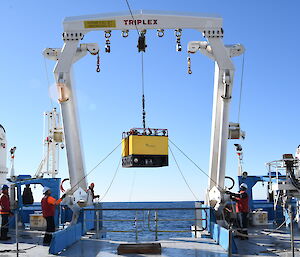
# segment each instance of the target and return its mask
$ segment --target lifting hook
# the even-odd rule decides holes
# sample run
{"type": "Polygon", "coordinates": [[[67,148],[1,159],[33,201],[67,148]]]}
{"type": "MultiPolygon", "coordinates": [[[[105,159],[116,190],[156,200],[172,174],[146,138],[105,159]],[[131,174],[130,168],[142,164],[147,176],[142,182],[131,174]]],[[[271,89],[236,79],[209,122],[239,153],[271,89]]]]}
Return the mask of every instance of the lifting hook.
{"type": "Polygon", "coordinates": [[[187,58],[188,70],[188,74],[192,74],[191,65],[191,59],[189,54],[187,58]]]}
{"type": "Polygon", "coordinates": [[[158,30],[157,31],[157,36],[159,37],[163,37],[164,35],[164,29],[160,29],[158,30]]]}
{"type": "Polygon", "coordinates": [[[107,30],[106,32],[105,30],[105,34],[106,42],[105,51],[106,53],[110,53],[111,49],[110,46],[110,42],[109,38],[111,37],[111,30],[107,30]]]}
{"type": "Polygon", "coordinates": [[[182,51],[181,39],[182,33],[182,29],[176,29],[175,31],[175,35],[177,39],[176,40],[176,44],[177,42],[176,46],[176,50],[177,52],[182,51]]]}
{"type": "Polygon", "coordinates": [[[100,56],[98,51],[97,58],[96,71],[96,72],[100,72],[100,56]]]}
{"type": "Polygon", "coordinates": [[[122,37],[126,38],[127,36],[128,38],[129,30],[123,30],[122,33],[122,37]]]}

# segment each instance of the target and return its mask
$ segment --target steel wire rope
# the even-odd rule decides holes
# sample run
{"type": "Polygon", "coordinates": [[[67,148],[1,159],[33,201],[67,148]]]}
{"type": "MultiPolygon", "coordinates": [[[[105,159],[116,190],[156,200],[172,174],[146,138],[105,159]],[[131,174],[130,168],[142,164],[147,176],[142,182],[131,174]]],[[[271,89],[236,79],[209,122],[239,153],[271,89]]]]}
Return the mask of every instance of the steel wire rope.
{"type": "Polygon", "coordinates": [[[142,119],[143,127],[145,130],[146,126],[146,117],[145,106],[145,102],[144,85],[144,56],[142,51],[141,54],[141,75],[142,91],[142,119]]]}
{"type": "MultiPolygon", "coordinates": [[[[69,189],[71,190],[76,186],[84,179],[89,175],[102,163],[122,144],[120,142],[114,149],[110,152],[96,165],[76,184],[72,187],[69,189]]],[[[115,178],[120,165],[121,159],[120,160],[112,180],[108,188],[104,194],[100,201],[105,197],[111,186],[115,178]]],[[[48,232],[41,232],[40,235],[42,236],[46,234],[48,232]]],[[[32,247],[27,249],[20,249],[23,250],[28,250],[34,247],[36,247],[36,245],[32,247]]],[[[40,237],[37,243],[38,246],[40,242],[40,237]]],[[[13,221],[12,219],[9,223],[13,221]]]]}
{"type": "MultiPolygon", "coordinates": [[[[142,91],[142,120],[144,130],[146,127],[146,123],[145,118],[146,114],[145,109],[145,103],[144,86],[144,56],[142,51],[141,54],[141,73],[142,91]]],[[[130,13],[133,20],[134,21],[135,21],[130,5],[128,1],[129,0],[125,0],[130,13]]],[[[135,27],[138,35],[140,35],[138,28],[136,23],[134,22],[135,27]]]]}
{"type": "Polygon", "coordinates": [[[243,53],[242,64],[241,78],[240,85],[239,103],[238,110],[238,124],[240,121],[240,113],[241,107],[242,97],[243,83],[244,71],[244,67],[245,53],[243,53]]]}
{"type": "Polygon", "coordinates": [[[214,180],[202,169],[186,154],[169,138],[168,140],[188,159],[190,161],[206,176],[214,183],[216,187],[217,187],[221,190],[225,190],[219,186],[217,186],[217,182],[214,180]]]}
{"type": "Polygon", "coordinates": [[[241,233],[237,230],[232,229],[231,231],[232,231],[237,235],[242,237],[255,238],[261,237],[264,236],[268,236],[275,232],[276,231],[282,228],[283,226],[287,221],[287,220],[288,219],[284,220],[282,224],[281,224],[272,231],[268,233],[262,233],[262,232],[259,234],[248,235],[241,233]]]}
{"type": "MultiPolygon", "coordinates": [[[[211,180],[215,183],[216,183],[215,181],[211,179],[209,175],[204,171],[189,157],[178,147],[169,139],[169,140],[182,154],[194,164],[197,168],[211,180]]],[[[235,230],[231,230],[234,231],[238,235],[248,237],[260,237],[263,236],[258,234],[254,235],[245,235],[235,230]]],[[[283,222],[283,223],[276,228],[275,227],[274,231],[278,230],[286,223],[287,219],[283,222]]],[[[271,232],[267,234],[263,234],[265,235],[269,235],[273,233],[274,232],[271,232]]],[[[233,203],[230,204],[232,204],[232,208],[234,209],[233,207],[233,203]]],[[[170,149],[171,151],[171,148],[170,149]]],[[[171,152],[172,154],[172,151],[171,152]]]]}
{"type": "Polygon", "coordinates": [[[52,99],[50,95],[50,88],[51,90],[50,82],[49,78],[47,65],[45,56],[43,59],[44,59],[44,65],[45,69],[46,77],[48,88],[48,92],[51,105],[51,106],[53,110],[54,105],[52,99]]]}
{"type": "Polygon", "coordinates": [[[100,165],[116,150],[121,144],[122,142],[120,143],[111,151],[97,164],[84,176],[72,187],[71,186],[70,190],[74,189],[74,187],[75,187],[84,179],[88,176],[100,165]]]}
{"type": "MultiPolygon", "coordinates": [[[[125,0],[130,13],[133,20],[135,20],[130,6],[128,0],[125,0]]],[[[136,30],[139,36],[139,33],[138,28],[136,23],[134,22],[136,30]]]]}
{"type": "Polygon", "coordinates": [[[198,197],[195,194],[188,183],[180,167],[179,166],[179,165],[170,146],[169,145],[169,149],[173,158],[180,173],[185,183],[192,194],[197,201],[200,201],[198,197]]]}
{"type": "MultiPolygon", "coordinates": [[[[38,244],[39,246],[40,239],[41,238],[39,238],[36,245],[35,245],[25,248],[17,250],[20,252],[20,251],[24,251],[29,250],[36,247],[38,244]]],[[[15,219],[13,218],[11,218],[6,225],[0,227],[2,228],[6,228],[8,227],[9,229],[9,225],[13,223],[14,221],[15,223],[15,219]]],[[[0,253],[2,253],[16,251],[15,249],[3,249],[5,250],[0,250],[0,253]]],[[[43,232],[38,234],[41,235],[43,234],[41,233],[45,233],[44,234],[48,232],[43,232]]],[[[13,210],[19,209],[17,208],[13,210]]],[[[13,217],[15,215],[14,213],[13,217]]],[[[21,242],[18,243],[21,244],[21,242]]]]}
{"type": "MultiPolygon", "coordinates": [[[[264,235],[264,236],[268,236],[281,228],[282,228],[282,226],[286,223],[289,218],[288,218],[284,220],[282,224],[281,224],[272,231],[268,233],[265,234],[265,233],[256,234],[252,235],[246,235],[242,233],[241,234],[238,230],[232,229],[230,230],[236,233],[236,235],[244,237],[253,238],[255,238],[260,237],[264,235]]],[[[232,210],[234,210],[234,206],[233,203],[234,202],[231,202],[232,210]]],[[[237,216],[235,211],[234,211],[235,215],[236,216],[237,216]]],[[[293,221],[296,219],[295,217],[293,221]]]]}
{"type": "Polygon", "coordinates": [[[109,191],[114,181],[119,169],[122,158],[121,157],[119,161],[116,169],[112,179],[108,187],[103,195],[99,201],[101,202],[105,197],[109,191]]]}
{"type": "Polygon", "coordinates": [[[131,202],[133,190],[135,185],[136,175],[136,170],[134,170],[133,178],[132,181],[130,189],[129,200],[129,202],[131,202]]]}

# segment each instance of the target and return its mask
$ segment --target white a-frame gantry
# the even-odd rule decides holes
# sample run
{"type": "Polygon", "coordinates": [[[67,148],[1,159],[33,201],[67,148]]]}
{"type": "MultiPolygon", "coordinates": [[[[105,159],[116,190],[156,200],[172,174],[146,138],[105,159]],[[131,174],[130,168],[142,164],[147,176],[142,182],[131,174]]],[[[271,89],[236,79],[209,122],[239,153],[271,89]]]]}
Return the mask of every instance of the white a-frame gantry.
{"type": "Polygon", "coordinates": [[[131,13],[114,13],[90,15],[66,18],[63,24],[64,28],[63,37],[64,44],[62,48],[48,48],[44,50],[45,57],[56,61],[54,72],[56,82],[59,93],[59,99],[62,115],[71,186],[77,188],[86,189],[86,185],[83,157],[80,139],[77,113],[73,87],[72,86],[71,73],[72,65],[89,52],[94,55],[99,52],[99,48],[97,44],[78,44],[89,31],[104,31],[108,33],[113,30],[121,30],[124,36],[128,31],[137,29],[141,31],[152,29],[162,31],[166,29],[194,29],[201,32],[207,41],[193,41],[188,44],[188,52],[193,53],[199,51],[215,61],[215,72],[214,95],[211,140],[209,184],[208,190],[212,192],[210,195],[210,204],[214,206],[218,204],[221,200],[222,190],[224,186],[226,159],[226,153],[228,134],[228,126],[229,106],[231,97],[234,73],[234,67],[230,57],[241,55],[244,51],[243,45],[233,45],[225,46],[222,40],[224,32],[222,26],[222,18],[206,15],[145,11],[140,11],[131,13]]]}

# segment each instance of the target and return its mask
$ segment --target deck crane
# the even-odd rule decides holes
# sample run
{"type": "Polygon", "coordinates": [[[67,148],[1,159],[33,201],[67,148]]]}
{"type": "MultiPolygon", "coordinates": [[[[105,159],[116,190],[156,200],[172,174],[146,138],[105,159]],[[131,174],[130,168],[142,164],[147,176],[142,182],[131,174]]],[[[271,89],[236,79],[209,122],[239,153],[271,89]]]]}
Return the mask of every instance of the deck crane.
{"type": "MultiPolygon", "coordinates": [[[[137,30],[142,33],[148,30],[157,30],[159,37],[163,35],[165,29],[172,29],[176,31],[177,51],[181,50],[180,38],[182,29],[194,29],[202,33],[206,41],[193,41],[188,43],[188,53],[200,52],[215,61],[215,77],[210,157],[210,167],[208,191],[209,203],[214,207],[219,205],[223,198],[227,145],[227,141],[229,133],[229,110],[234,74],[234,66],[231,60],[232,57],[241,55],[245,50],[241,44],[231,45],[224,45],[222,40],[224,33],[222,26],[222,18],[205,15],[179,13],[144,11],[135,11],[135,12],[99,14],[65,18],[63,23],[64,31],[62,35],[64,43],[63,48],[46,48],[43,53],[46,58],[56,61],[54,73],[57,88],[59,95],[58,99],[61,109],[71,187],[74,197],[72,201],[76,204],[86,202],[86,195],[84,191],[88,185],[85,178],[84,162],[82,152],[75,98],[71,76],[73,64],[89,53],[95,55],[99,54],[99,47],[96,43],[79,44],[85,35],[92,31],[104,31],[105,37],[115,30],[122,31],[122,36],[127,37],[130,30],[137,30]]],[[[191,64],[190,57],[188,57],[189,74],[191,72],[191,64]]],[[[98,65],[97,71],[101,71],[98,65]]]]}
{"type": "Polygon", "coordinates": [[[6,136],[6,132],[3,126],[0,123],[0,186],[1,186],[6,183],[6,177],[8,173],[7,162],[7,145],[6,136]]]}
{"type": "Polygon", "coordinates": [[[63,135],[62,128],[60,124],[60,117],[55,107],[52,111],[44,112],[44,132],[43,145],[44,147],[43,156],[34,177],[37,178],[41,178],[45,175],[50,175],[54,178],[58,174],[59,162],[59,148],[64,149],[63,139],[63,135]]]}

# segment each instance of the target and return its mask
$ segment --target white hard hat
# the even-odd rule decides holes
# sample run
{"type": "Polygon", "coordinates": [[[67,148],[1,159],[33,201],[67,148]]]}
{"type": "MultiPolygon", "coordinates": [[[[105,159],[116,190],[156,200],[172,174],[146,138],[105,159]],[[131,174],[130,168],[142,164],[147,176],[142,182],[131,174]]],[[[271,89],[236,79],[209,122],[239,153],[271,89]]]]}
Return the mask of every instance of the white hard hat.
{"type": "Polygon", "coordinates": [[[49,189],[50,191],[50,188],[46,186],[43,188],[43,194],[45,194],[49,189]]]}
{"type": "Polygon", "coordinates": [[[248,187],[246,183],[242,183],[240,186],[241,189],[242,187],[246,189],[248,189],[248,187]]]}

